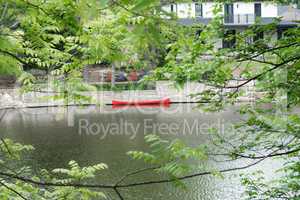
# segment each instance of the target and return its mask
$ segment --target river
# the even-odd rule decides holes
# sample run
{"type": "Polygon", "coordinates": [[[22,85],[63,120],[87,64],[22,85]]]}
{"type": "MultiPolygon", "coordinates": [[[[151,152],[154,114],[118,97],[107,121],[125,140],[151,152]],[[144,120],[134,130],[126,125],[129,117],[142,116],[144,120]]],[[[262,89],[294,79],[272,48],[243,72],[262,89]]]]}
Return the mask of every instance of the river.
{"type": "MultiPolygon", "coordinates": [[[[0,125],[0,131],[4,136],[24,144],[32,144],[36,149],[26,157],[23,164],[30,165],[34,170],[67,167],[68,160],[76,160],[82,167],[99,163],[106,163],[109,168],[101,173],[95,181],[99,183],[114,183],[127,172],[146,167],[143,162],[134,161],[125,154],[131,150],[147,151],[149,147],[144,140],[144,136],[150,134],[157,134],[166,139],[171,139],[179,138],[189,145],[194,146],[201,144],[209,144],[209,137],[208,130],[212,127],[216,128],[222,133],[233,124],[241,119],[236,111],[238,107],[232,107],[222,112],[206,113],[196,108],[194,103],[189,105],[173,105],[167,108],[162,107],[152,108],[128,108],[114,109],[110,107],[94,107],[82,108],[78,107],[58,108],[18,109],[8,111],[0,125]]],[[[232,200],[241,199],[243,188],[240,184],[238,174],[242,172],[233,172],[225,175],[224,179],[212,176],[204,176],[191,179],[186,181],[188,190],[177,188],[170,184],[159,184],[119,189],[125,199],[134,200],[148,200],[152,199],[175,200],[232,200]]],[[[157,180],[163,178],[149,172],[132,177],[124,182],[128,183],[150,180],[157,180]]],[[[198,164],[204,166],[211,166],[222,169],[244,164],[245,163],[226,163],[207,160],[198,164]]],[[[272,177],[275,169],[274,161],[266,161],[249,170],[266,169],[267,176],[272,177]]],[[[107,190],[103,190],[109,199],[118,199],[114,192],[107,190]]]]}

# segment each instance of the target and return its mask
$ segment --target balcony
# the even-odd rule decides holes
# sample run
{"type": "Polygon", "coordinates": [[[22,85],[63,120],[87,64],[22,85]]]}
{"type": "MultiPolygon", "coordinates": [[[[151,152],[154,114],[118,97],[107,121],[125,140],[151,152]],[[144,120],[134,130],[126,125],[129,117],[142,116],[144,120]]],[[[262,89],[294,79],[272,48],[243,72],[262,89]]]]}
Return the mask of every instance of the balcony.
{"type": "Polygon", "coordinates": [[[228,15],[224,16],[224,24],[238,25],[242,25],[253,24],[255,23],[255,15],[253,14],[239,14],[235,15],[228,15]]]}

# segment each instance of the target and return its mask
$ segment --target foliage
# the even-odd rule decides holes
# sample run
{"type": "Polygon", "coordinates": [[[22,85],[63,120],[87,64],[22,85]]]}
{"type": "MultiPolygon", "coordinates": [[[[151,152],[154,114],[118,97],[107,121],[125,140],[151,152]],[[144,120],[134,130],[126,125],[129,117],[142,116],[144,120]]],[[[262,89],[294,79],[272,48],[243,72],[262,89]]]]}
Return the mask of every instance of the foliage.
{"type": "MultiPolygon", "coordinates": [[[[210,103],[198,107],[211,111],[220,110],[231,104],[235,104],[245,94],[246,86],[255,81],[256,101],[241,108],[239,113],[244,116],[244,121],[236,125],[234,130],[225,135],[213,134],[213,141],[216,147],[228,147],[224,153],[224,148],[209,148],[202,146],[192,148],[177,140],[169,142],[154,135],[145,137],[151,148],[149,153],[138,151],[131,151],[128,155],[137,160],[142,160],[149,164],[157,166],[155,172],[167,174],[170,178],[166,181],[180,183],[180,177],[192,172],[195,167],[204,172],[193,175],[220,174],[222,170],[205,172],[200,163],[192,164],[191,160],[205,160],[210,155],[222,155],[233,160],[248,159],[255,164],[274,157],[286,158],[286,162],[281,170],[284,176],[267,183],[263,178],[243,177],[242,182],[246,187],[247,199],[299,199],[299,129],[300,125],[299,114],[294,110],[299,106],[300,30],[298,25],[287,30],[281,39],[275,40],[269,36],[276,32],[280,19],[265,25],[259,19],[245,31],[235,35],[227,35],[223,25],[223,17],[218,15],[226,1],[217,1],[214,12],[217,16],[207,25],[185,26],[178,24],[175,16],[162,10],[160,0],[129,0],[110,1],[82,0],[78,1],[68,0],[1,0],[0,37],[0,73],[20,75],[20,80],[24,86],[24,91],[36,90],[34,83],[35,79],[31,74],[21,73],[30,68],[44,69],[53,79],[49,89],[56,94],[51,98],[78,103],[90,102],[91,98],[82,92],[94,91],[96,87],[91,87],[83,82],[81,72],[85,65],[106,62],[119,66],[123,64],[142,67],[159,66],[148,79],[153,80],[168,79],[182,85],[187,81],[197,81],[209,86],[207,90],[192,96],[198,100],[210,103]],[[237,40],[234,48],[218,49],[214,46],[220,39],[226,41],[237,40]],[[260,32],[266,32],[265,37],[255,41],[251,40],[260,32]],[[232,85],[232,79],[242,80],[239,85],[232,85]],[[195,35],[195,30],[201,31],[195,35]]],[[[97,172],[107,167],[103,164],[82,168],[74,161],[70,162],[70,169],[58,169],[53,171],[55,175],[47,173],[40,177],[32,176],[36,180],[47,180],[66,185],[43,187],[35,187],[31,181],[19,179],[4,179],[8,172],[11,178],[21,174],[27,177],[32,175],[30,168],[15,165],[23,152],[33,148],[14,143],[9,140],[1,140],[1,188],[0,197],[4,199],[14,198],[26,199],[86,199],[102,197],[104,194],[81,187],[75,189],[73,184],[93,178],[97,172]]],[[[108,187],[118,193],[117,185],[108,187]]],[[[292,1],[275,1],[283,4],[292,1]]]]}
{"type": "Polygon", "coordinates": [[[192,159],[206,160],[207,156],[205,152],[205,146],[201,145],[197,148],[193,148],[186,146],[183,142],[179,140],[175,140],[171,142],[166,140],[161,139],[158,135],[149,135],[145,136],[145,140],[151,148],[151,153],[146,153],[138,151],[131,151],[127,153],[134,159],[139,160],[143,160],[148,163],[160,166],[160,168],[156,171],[165,172],[175,177],[186,173],[191,171],[192,166],[185,162],[192,159]]]}
{"type": "MultiPolygon", "coordinates": [[[[284,157],[287,161],[281,171],[286,177],[275,179],[268,183],[259,178],[257,180],[247,177],[242,179],[242,183],[246,186],[249,199],[299,199],[299,193],[299,172],[298,168],[299,162],[299,115],[294,111],[299,105],[299,86],[298,77],[300,56],[299,51],[299,29],[298,25],[285,31],[285,36],[278,40],[274,40],[270,35],[275,33],[280,19],[268,24],[263,24],[259,20],[245,31],[234,36],[227,35],[222,32],[217,36],[216,30],[223,30],[222,18],[215,18],[208,26],[204,28],[197,39],[186,34],[176,40],[171,44],[173,48],[165,58],[169,60],[167,66],[156,70],[154,80],[166,76],[180,84],[190,81],[196,81],[211,86],[207,90],[191,96],[197,100],[211,103],[199,106],[211,111],[223,109],[230,104],[236,103],[245,93],[243,92],[249,84],[255,82],[255,91],[259,97],[252,103],[242,107],[239,112],[246,118],[241,123],[237,124],[234,130],[222,135],[215,134],[213,141],[217,147],[226,146],[226,152],[221,148],[213,148],[209,150],[213,155],[222,155],[234,160],[242,159],[257,160],[264,160],[273,157],[284,157]],[[226,40],[231,40],[233,36],[236,41],[235,47],[230,49],[217,49],[212,45],[216,42],[215,38],[222,38],[226,40]],[[256,41],[249,42],[258,32],[265,32],[265,38],[256,41]],[[232,84],[232,79],[243,80],[236,84],[232,84]],[[211,59],[199,59],[199,56],[203,58],[209,56],[211,59]],[[238,68],[239,74],[234,73],[238,68]]],[[[189,27],[182,31],[190,32],[189,27]]]]}
{"type": "Polygon", "coordinates": [[[201,168],[197,162],[194,165],[193,162],[198,161],[204,161],[208,159],[205,145],[200,145],[196,148],[192,148],[187,146],[181,141],[177,139],[170,142],[171,141],[161,139],[158,135],[149,135],[145,136],[145,140],[148,144],[151,149],[151,153],[147,153],[139,151],[129,151],[127,154],[131,156],[135,160],[142,160],[146,163],[156,166],[158,166],[155,170],[157,173],[166,174],[171,178],[174,179],[174,184],[177,186],[185,187],[184,183],[176,178],[181,176],[192,172],[199,168],[203,170],[206,167],[202,166],[201,168]]]}
{"type": "MultiPolygon", "coordinates": [[[[18,144],[8,139],[4,140],[1,140],[0,147],[0,159],[1,175],[8,174],[16,175],[20,174],[24,177],[33,175],[32,180],[36,181],[40,181],[41,179],[54,181],[53,183],[67,184],[68,183],[82,183],[94,178],[98,172],[107,168],[107,165],[102,163],[87,167],[82,168],[74,161],[70,161],[69,164],[70,169],[54,169],[51,174],[45,170],[41,170],[41,175],[34,175],[30,167],[20,165],[19,162],[29,151],[33,150],[32,146],[18,144]]],[[[95,198],[100,199],[105,198],[104,192],[94,191],[87,188],[76,188],[71,186],[59,187],[50,187],[46,188],[40,187],[36,187],[19,179],[15,179],[15,181],[4,179],[6,178],[1,178],[0,183],[0,195],[1,199],[29,199],[33,200],[44,199],[79,199],[86,200],[95,198]]]]}
{"type": "MultiPolygon", "coordinates": [[[[102,163],[93,166],[85,167],[81,168],[75,161],[70,161],[69,163],[70,169],[55,169],[52,171],[56,174],[61,174],[66,176],[66,178],[62,179],[54,179],[56,183],[57,182],[67,184],[65,183],[81,182],[81,181],[95,178],[95,174],[100,171],[104,169],[107,169],[107,165],[102,163]]],[[[75,187],[69,187],[65,188],[60,188],[56,189],[56,191],[49,195],[48,193],[49,198],[54,199],[60,199],[64,198],[71,199],[80,199],[87,200],[93,198],[105,198],[105,195],[101,192],[92,191],[88,189],[84,188],[75,189],[75,187]]]]}

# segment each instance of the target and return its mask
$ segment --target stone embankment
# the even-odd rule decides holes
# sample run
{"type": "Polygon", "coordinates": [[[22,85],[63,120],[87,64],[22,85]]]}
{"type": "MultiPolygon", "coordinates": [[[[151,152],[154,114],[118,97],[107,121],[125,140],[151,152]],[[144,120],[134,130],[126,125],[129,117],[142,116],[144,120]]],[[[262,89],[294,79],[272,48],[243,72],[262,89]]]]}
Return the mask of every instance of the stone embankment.
{"type": "MultiPolygon", "coordinates": [[[[117,91],[108,91],[88,92],[83,94],[85,95],[92,96],[95,101],[101,105],[110,104],[113,99],[118,100],[160,99],[165,97],[169,97],[173,102],[194,102],[198,101],[190,96],[192,94],[199,93],[210,87],[200,83],[190,82],[186,83],[183,88],[176,88],[172,82],[168,81],[157,81],[155,90],[132,90],[116,92],[117,91]]],[[[45,97],[53,95],[53,93],[49,93],[31,92],[23,94],[20,93],[19,88],[11,88],[9,89],[0,89],[0,108],[19,107],[34,107],[55,106],[64,105],[63,101],[55,101],[45,97]]],[[[251,101],[255,100],[257,95],[254,91],[254,83],[248,83],[247,86],[242,88],[245,92],[244,96],[239,98],[239,101],[251,101]]],[[[238,85],[242,82],[238,81],[233,81],[229,84],[234,85],[238,85]]],[[[73,105],[70,102],[69,105],[73,105]]]]}

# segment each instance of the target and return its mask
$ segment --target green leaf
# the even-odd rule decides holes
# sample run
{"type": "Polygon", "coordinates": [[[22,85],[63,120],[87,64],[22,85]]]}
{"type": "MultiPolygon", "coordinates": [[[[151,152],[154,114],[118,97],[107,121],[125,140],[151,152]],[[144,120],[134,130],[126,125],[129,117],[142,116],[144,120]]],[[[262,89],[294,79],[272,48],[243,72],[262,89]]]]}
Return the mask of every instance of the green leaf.
{"type": "Polygon", "coordinates": [[[134,11],[144,10],[145,9],[155,3],[156,3],[156,0],[139,0],[136,4],[132,9],[134,11]]]}

